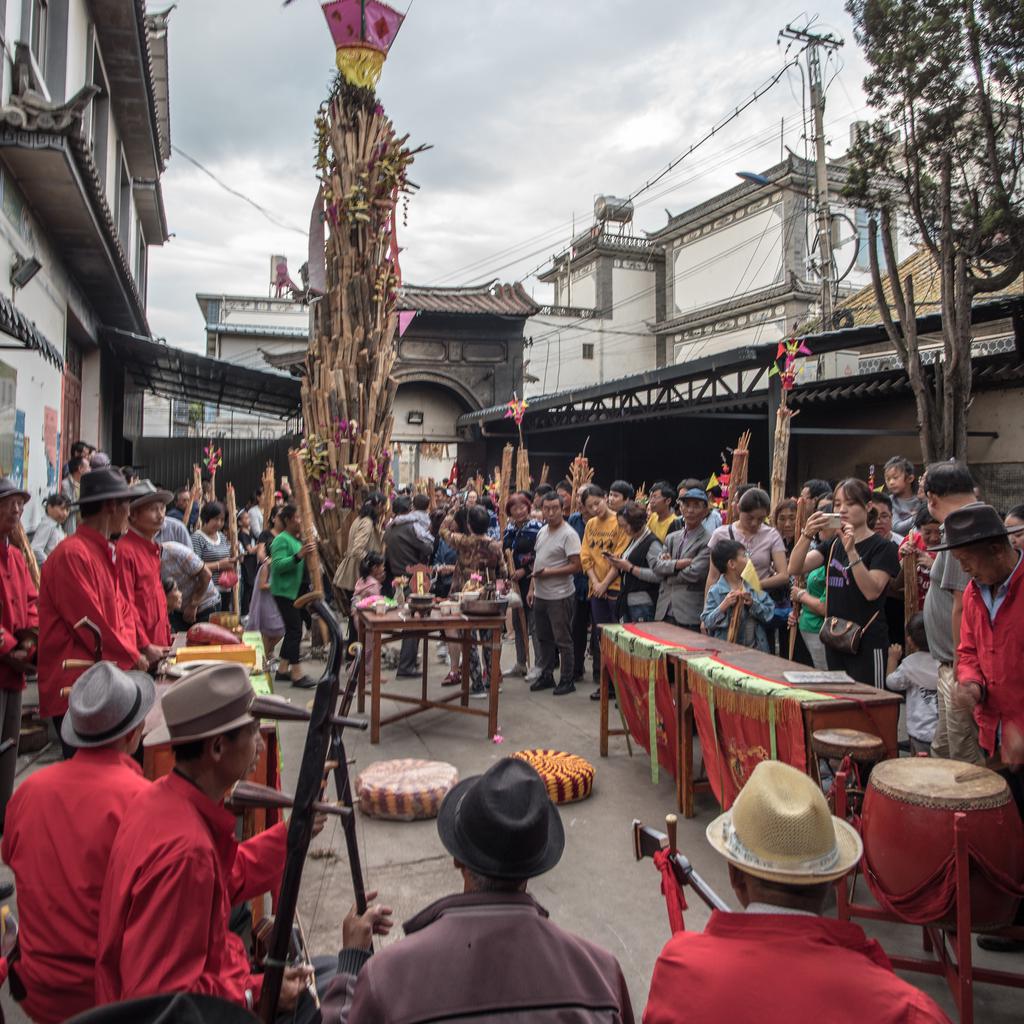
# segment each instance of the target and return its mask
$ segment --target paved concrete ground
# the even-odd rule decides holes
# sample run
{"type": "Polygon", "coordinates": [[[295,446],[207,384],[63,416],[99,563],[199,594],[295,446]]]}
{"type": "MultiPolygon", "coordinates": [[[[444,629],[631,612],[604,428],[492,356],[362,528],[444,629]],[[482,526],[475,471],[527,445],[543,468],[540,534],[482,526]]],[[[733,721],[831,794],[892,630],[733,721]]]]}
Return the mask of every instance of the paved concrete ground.
{"type": "MultiPolygon", "coordinates": [[[[531,883],[530,890],[558,923],[612,950],[623,966],[638,1017],[645,1003],[653,964],[669,933],[658,877],[651,861],[633,861],[630,824],[634,817],[658,826],[674,807],[674,782],[663,774],[658,785],[651,784],[649,761],[641,750],[630,759],[623,740],[612,740],[611,757],[598,756],[598,705],[589,700],[590,684],[566,697],[530,693],[523,680],[507,680],[501,694],[499,722],[504,742],[498,746],[485,737],[486,719],[431,711],[383,728],[380,746],[371,747],[367,733],[349,733],[349,754],[356,759],[353,774],[374,761],[397,757],[422,757],[454,763],[462,777],[480,772],[499,758],[526,747],[556,747],[587,757],[596,767],[595,791],[589,800],[562,808],[567,841],[563,860],[554,870],[531,883]]],[[[358,817],[357,826],[367,886],[378,890],[400,921],[435,899],[458,889],[461,881],[439,841],[434,822],[390,823],[358,817]]],[[[330,823],[312,848],[337,851],[335,856],[308,860],[299,907],[312,951],[332,953],[340,943],[340,923],[353,898],[341,828],[330,823]]],[[[679,845],[710,884],[732,903],[723,863],[707,846],[703,832],[718,808],[711,797],[698,798],[698,817],[688,822],[680,819],[679,845]]],[[[976,1021],[1003,1024],[1021,1020],[1021,995],[1010,988],[976,987],[976,1021]]],[[[906,926],[867,924],[867,930],[891,952],[918,953],[920,932],[906,926]]],[[[301,725],[282,726],[285,786],[294,786],[306,727],[301,725]]],[[[936,998],[951,1016],[954,1005],[940,980],[920,974],[906,977],[936,998]]],[[[998,956],[982,953],[979,960],[989,966],[1024,971],[1024,955],[998,956]]],[[[691,893],[686,921],[690,929],[701,929],[709,914],[691,893]]],[[[0,1000],[10,1022],[25,1020],[3,989],[0,1000]]],[[[283,687],[278,691],[302,704],[310,700],[310,692],[283,687]]],[[[445,671],[431,652],[431,677],[434,690],[445,671]]],[[[412,694],[419,685],[414,679],[386,684],[412,694]]],[[[506,646],[503,660],[509,665],[512,651],[506,646]]],[[[398,929],[388,942],[402,940],[398,929]]]]}

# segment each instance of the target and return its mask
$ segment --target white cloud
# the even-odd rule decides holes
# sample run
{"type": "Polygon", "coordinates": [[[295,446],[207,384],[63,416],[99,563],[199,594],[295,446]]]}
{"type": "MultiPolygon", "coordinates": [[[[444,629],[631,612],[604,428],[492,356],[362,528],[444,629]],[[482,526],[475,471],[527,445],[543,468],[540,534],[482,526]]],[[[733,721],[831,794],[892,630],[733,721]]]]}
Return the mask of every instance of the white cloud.
{"type": "MultiPolygon", "coordinates": [[[[792,12],[730,0],[707,6],[660,0],[629,4],[607,0],[522,0],[516,3],[416,0],[385,69],[379,95],[401,132],[435,147],[418,158],[411,175],[423,188],[410,202],[409,225],[401,234],[405,278],[418,283],[464,283],[498,275],[508,280],[525,274],[567,244],[574,215],[578,231],[589,223],[596,194],[627,194],[657,173],[784,63],[775,35],[792,12]]],[[[287,224],[305,229],[314,192],[312,120],[333,71],[331,43],[316,0],[301,0],[283,9],[278,0],[181,0],[170,21],[171,140],[287,224]]],[[[296,233],[276,227],[175,154],[163,181],[169,221],[176,238],[151,254],[149,316],[153,332],[182,347],[203,348],[203,322],[194,297],[197,291],[263,293],[270,252],[287,253],[294,271],[306,259],[306,241],[296,233]]],[[[800,152],[800,78],[794,73],[638,201],[635,231],[662,226],[667,206],[675,213],[735,183],[735,170],[764,168],[779,160],[779,120],[785,117],[785,141],[800,152]]],[[[837,154],[845,150],[850,111],[864,105],[859,83],[864,72],[841,0],[825,0],[819,10],[848,41],[841,54],[850,66],[831,84],[828,116],[837,154]]]]}

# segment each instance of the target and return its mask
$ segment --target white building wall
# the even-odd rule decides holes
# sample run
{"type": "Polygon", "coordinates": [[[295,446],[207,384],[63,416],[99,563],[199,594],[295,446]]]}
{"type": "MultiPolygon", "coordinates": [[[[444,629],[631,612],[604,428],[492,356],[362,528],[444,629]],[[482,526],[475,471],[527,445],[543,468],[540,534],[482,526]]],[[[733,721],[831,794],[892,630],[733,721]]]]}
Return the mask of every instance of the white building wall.
{"type": "MultiPolygon", "coordinates": [[[[529,320],[526,331],[528,343],[526,373],[540,379],[526,384],[524,389],[527,397],[600,383],[656,367],[658,342],[646,325],[654,321],[656,305],[656,271],[640,258],[602,256],[612,263],[611,317],[582,320],[578,317],[536,316],[529,320]]],[[[571,293],[571,306],[582,309],[594,309],[596,300],[596,264],[580,282],[574,281],[571,293]],[[581,294],[590,298],[589,304],[582,301],[581,294]]],[[[564,281],[556,287],[556,302],[565,302],[564,281]]]]}
{"type": "Polygon", "coordinates": [[[269,312],[258,312],[242,310],[228,310],[221,313],[220,323],[252,326],[302,328],[308,330],[309,316],[309,308],[298,304],[275,307],[269,312]]]}
{"type": "Polygon", "coordinates": [[[674,314],[682,314],[728,301],[735,296],[769,287],[782,281],[784,272],[784,240],[786,235],[782,202],[778,203],[688,241],[683,237],[670,252],[669,256],[673,287],[674,314]]]}

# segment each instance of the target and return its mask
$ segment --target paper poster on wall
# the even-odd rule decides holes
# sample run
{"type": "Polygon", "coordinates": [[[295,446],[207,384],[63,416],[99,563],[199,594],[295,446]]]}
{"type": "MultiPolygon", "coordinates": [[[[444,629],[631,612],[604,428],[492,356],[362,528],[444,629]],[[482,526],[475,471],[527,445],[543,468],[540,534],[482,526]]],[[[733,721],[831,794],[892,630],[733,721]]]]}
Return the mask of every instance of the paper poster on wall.
{"type": "Polygon", "coordinates": [[[0,361],[0,475],[8,475],[13,461],[15,409],[17,386],[17,373],[13,368],[0,361]]]}
{"type": "Polygon", "coordinates": [[[49,407],[44,407],[43,414],[43,435],[44,447],[47,464],[47,489],[49,493],[55,489],[59,481],[58,476],[58,452],[59,448],[58,427],[58,414],[56,409],[49,407]]]}
{"type": "Polygon", "coordinates": [[[15,413],[14,436],[13,455],[10,476],[15,485],[20,488],[24,487],[25,453],[26,448],[25,427],[25,411],[16,409],[15,413]]]}

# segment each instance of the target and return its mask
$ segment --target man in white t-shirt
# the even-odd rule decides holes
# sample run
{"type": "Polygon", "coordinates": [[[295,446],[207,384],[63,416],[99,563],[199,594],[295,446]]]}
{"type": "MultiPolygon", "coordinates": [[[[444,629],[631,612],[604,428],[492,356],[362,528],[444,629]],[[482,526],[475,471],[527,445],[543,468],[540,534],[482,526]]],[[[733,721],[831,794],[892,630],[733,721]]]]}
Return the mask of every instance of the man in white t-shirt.
{"type": "Polygon", "coordinates": [[[565,522],[562,505],[557,490],[544,496],[541,508],[545,522],[535,541],[533,571],[527,599],[534,611],[534,622],[539,653],[538,664],[542,674],[529,688],[533,691],[552,689],[555,697],[575,692],[572,623],[575,601],[575,586],[573,576],[581,571],[580,559],[581,541],[576,531],[565,522]],[[560,663],[560,680],[556,686],[553,673],[557,651],[560,663]]]}

